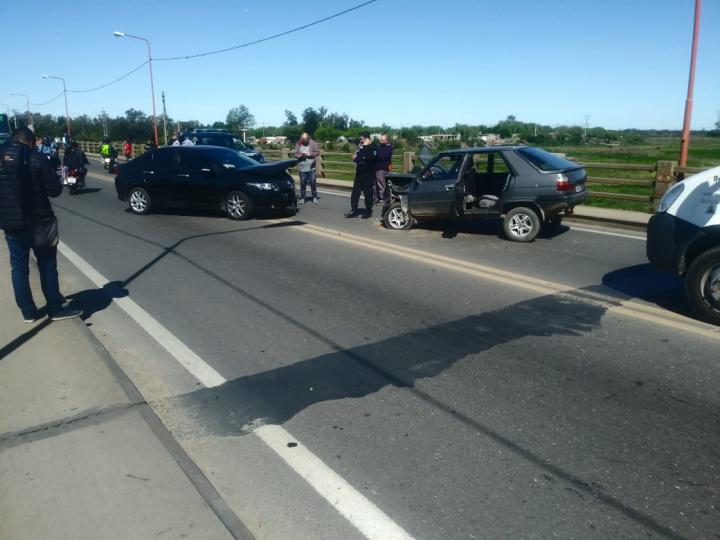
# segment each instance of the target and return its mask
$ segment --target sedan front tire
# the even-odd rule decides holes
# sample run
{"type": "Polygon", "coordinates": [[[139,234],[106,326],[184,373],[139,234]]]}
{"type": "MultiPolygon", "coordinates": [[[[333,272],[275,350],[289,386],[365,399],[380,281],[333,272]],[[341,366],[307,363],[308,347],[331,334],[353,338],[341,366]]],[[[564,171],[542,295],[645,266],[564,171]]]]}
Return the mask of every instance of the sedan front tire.
{"type": "Polygon", "coordinates": [[[141,215],[149,214],[151,210],[151,198],[147,191],[138,187],[136,187],[131,189],[128,195],[129,208],[134,214],[141,215]]]}

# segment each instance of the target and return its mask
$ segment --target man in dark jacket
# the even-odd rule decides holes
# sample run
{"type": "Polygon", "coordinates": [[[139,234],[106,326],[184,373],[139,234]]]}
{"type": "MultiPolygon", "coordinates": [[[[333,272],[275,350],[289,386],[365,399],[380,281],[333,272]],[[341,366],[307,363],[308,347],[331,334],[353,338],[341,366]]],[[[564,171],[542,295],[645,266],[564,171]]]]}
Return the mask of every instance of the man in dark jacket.
{"type": "Polygon", "coordinates": [[[85,179],[87,172],[87,166],[89,163],[86,154],[80,149],[76,141],[72,141],[64,155],[63,160],[63,165],[69,169],[75,169],[79,175],[79,183],[80,187],[85,187],[85,179]]]}
{"type": "Polygon", "coordinates": [[[16,301],[26,323],[32,323],[38,319],[38,311],[32,296],[29,279],[29,253],[31,248],[36,256],[42,289],[47,303],[48,316],[54,321],[80,316],[82,311],[63,308],[63,299],[59,290],[57,267],[57,248],[53,245],[34,247],[35,229],[54,220],[53,210],[48,198],[60,196],[62,185],[47,156],[33,151],[35,138],[31,130],[21,127],[13,133],[12,142],[0,151],[0,229],[4,230],[10,256],[12,282],[16,301]]]}
{"type": "Polygon", "coordinates": [[[377,156],[375,166],[374,203],[378,205],[382,203],[384,205],[388,204],[389,194],[387,187],[387,176],[389,173],[392,165],[393,147],[390,143],[386,134],[381,134],[377,149],[377,156]]]}
{"type": "Polygon", "coordinates": [[[356,170],[351,197],[351,211],[344,215],[348,218],[354,218],[360,215],[358,208],[359,203],[360,193],[364,194],[365,211],[362,215],[363,220],[372,216],[373,198],[373,186],[375,179],[375,169],[374,165],[376,157],[376,148],[368,132],[363,132],[360,136],[360,146],[353,159],[356,165],[356,170]]]}

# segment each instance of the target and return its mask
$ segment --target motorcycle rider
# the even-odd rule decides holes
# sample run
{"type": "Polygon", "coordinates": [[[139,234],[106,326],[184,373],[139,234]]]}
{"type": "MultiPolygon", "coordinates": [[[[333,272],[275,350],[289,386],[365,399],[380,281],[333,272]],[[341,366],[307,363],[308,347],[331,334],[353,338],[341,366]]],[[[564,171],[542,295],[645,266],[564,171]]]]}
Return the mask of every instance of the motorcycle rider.
{"type": "Polygon", "coordinates": [[[87,173],[86,165],[89,164],[86,154],[80,149],[76,141],[71,141],[67,150],[63,158],[63,165],[68,169],[75,169],[78,173],[79,187],[84,188],[85,186],[85,177],[87,173]]]}
{"type": "Polygon", "coordinates": [[[116,148],[112,144],[109,137],[105,136],[103,139],[100,149],[101,158],[103,159],[103,164],[105,158],[109,158],[114,161],[118,156],[118,152],[116,148]]]}

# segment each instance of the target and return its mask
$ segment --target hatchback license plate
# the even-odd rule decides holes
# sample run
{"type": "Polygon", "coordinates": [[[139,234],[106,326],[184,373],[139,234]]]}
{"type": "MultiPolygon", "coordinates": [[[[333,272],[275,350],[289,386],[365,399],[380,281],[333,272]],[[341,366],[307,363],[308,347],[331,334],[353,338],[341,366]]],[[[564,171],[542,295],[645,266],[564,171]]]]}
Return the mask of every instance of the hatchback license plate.
{"type": "Polygon", "coordinates": [[[575,186],[575,192],[580,192],[584,191],[585,187],[585,185],[583,184],[579,184],[575,186]]]}

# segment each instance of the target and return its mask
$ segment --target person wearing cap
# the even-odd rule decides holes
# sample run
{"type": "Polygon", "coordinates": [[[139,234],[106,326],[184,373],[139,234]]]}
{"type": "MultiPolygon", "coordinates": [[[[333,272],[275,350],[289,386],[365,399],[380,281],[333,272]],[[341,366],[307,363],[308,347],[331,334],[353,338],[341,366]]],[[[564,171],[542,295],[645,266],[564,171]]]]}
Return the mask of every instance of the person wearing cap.
{"type": "Polygon", "coordinates": [[[354,218],[361,215],[358,209],[359,202],[361,191],[364,197],[365,211],[362,215],[363,220],[372,216],[373,200],[373,186],[375,179],[375,171],[376,147],[371,138],[369,132],[363,132],[360,136],[359,147],[354,156],[353,160],[356,166],[356,170],[351,197],[351,211],[345,214],[345,218],[354,218]]]}

